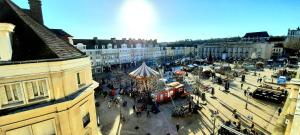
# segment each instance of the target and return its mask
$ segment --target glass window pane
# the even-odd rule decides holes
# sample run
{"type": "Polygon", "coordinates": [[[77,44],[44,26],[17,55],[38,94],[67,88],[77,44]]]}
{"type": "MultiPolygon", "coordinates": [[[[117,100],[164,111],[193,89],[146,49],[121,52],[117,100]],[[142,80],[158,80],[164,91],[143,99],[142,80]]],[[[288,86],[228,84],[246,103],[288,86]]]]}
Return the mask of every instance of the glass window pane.
{"type": "Polygon", "coordinates": [[[16,94],[17,94],[19,100],[22,100],[23,98],[23,92],[21,88],[21,83],[16,83],[18,84],[15,84],[17,92],[16,94]]]}
{"type": "Polygon", "coordinates": [[[15,100],[19,100],[18,93],[17,89],[16,84],[12,84],[11,87],[12,85],[12,89],[13,95],[15,100]]]}
{"type": "Polygon", "coordinates": [[[44,90],[42,81],[44,80],[40,80],[39,79],[38,84],[40,95],[44,95],[44,90]]]}
{"type": "Polygon", "coordinates": [[[77,84],[80,85],[81,83],[80,79],[80,75],[81,74],[77,73],[77,84]]]}
{"type": "Polygon", "coordinates": [[[36,81],[34,81],[33,80],[32,85],[34,96],[38,96],[39,94],[38,95],[38,90],[36,81]]]}
{"type": "Polygon", "coordinates": [[[12,101],[12,95],[10,85],[6,85],[4,86],[5,88],[7,99],[8,101],[12,101]]]}
{"type": "Polygon", "coordinates": [[[8,102],[5,89],[4,85],[3,85],[1,86],[0,87],[0,97],[1,101],[0,99],[1,103],[2,104],[8,104],[8,102]]]}
{"type": "Polygon", "coordinates": [[[28,94],[29,99],[34,99],[34,95],[33,90],[32,82],[27,82],[25,83],[28,94]]]}
{"type": "Polygon", "coordinates": [[[43,92],[46,97],[48,94],[48,89],[47,85],[46,80],[42,80],[42,84],[44,92],[43,90],[43,92]]]}

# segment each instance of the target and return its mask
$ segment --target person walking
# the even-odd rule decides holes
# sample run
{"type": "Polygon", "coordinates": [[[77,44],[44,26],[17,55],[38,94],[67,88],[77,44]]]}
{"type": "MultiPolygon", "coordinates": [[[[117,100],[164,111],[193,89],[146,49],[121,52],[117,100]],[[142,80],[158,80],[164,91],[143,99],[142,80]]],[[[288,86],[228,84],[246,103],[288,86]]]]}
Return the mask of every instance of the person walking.
{"type": "Polygon", "coordinates": [[[133,110],[135,113],[136,109],[135,105],[133,105],[133,106],[133,110]]]}
{"type": "Polygon", "coordinates": [[[176,129],[178,133],[180,127],[178,122],[176,125],[176,129]]]}
{"type": "Polygon", "coordinates": [[[252,122],[251,127],[252,130],[254,127],[254,122],[252,122]]]}
{"type": "Polygon", "coordinates": [[[241,83],[241,89],[243,89],[243,85],[245,84],[241,83]]]}
{"type": "Polygon", "coordinates": [[[278,110],[278,115],[279,117],[282,111],[281,106],[278,110]]]}
{"type": "Polygon", "coordinates": [[[247,90],[244,90],[244,96],[248,95],[247,94],[247,90]]]}
{"type": "Polygon", "coordinates": [[[111,100],[109,100],[108,103],[108,107],[110,110],[111,106],[111,100]]]}

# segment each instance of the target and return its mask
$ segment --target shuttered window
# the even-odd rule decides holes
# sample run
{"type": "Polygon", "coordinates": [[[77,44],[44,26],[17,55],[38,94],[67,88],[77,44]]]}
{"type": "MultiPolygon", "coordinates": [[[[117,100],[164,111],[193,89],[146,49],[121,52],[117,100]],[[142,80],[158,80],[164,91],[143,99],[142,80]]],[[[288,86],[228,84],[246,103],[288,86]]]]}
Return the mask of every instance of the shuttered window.
{"type": "Polygon", "coordinates": [[[8,106],[18,104],[22,104],[23,102],[23,94],[21,86],[21,83],[10,83],[8,84],[0,85],[0,102],[1,107],[0,108],[4,108],[8,106]]]}
{"type": "Polygon", "coordinates": [[[48,88],[46,79],[39,79],[37,80],[26,81],[25,84],[25,85],[29,100],[28,100],[29,102],[38,100],[48,98],[48,88]]]}

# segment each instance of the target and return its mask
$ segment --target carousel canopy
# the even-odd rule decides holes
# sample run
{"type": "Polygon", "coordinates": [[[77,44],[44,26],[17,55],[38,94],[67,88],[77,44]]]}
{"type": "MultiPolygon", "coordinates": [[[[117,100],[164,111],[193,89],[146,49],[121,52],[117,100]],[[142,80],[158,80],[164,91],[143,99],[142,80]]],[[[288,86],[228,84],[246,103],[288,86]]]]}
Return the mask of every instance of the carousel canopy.
{"type": "Polygon", "coordinates": [[[155,78],[159,76],[159,73],[146,65],[144,61],[141,66],[135,70],[128,74],[130,75],[130,76],[135,78],[138,79],[144,79],[155,78]]]}

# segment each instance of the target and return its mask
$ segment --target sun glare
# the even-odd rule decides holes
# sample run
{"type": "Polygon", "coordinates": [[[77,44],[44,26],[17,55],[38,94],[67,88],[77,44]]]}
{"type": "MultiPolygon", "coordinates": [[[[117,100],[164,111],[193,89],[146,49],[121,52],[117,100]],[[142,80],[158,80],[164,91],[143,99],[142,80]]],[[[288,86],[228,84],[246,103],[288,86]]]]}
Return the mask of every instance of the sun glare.
{"type": "Polygon", "coordinates": [[[150,34],[154,26],[156,21],[156,17],[154,9],[152,5],[149,0],[125,0],[124,4],[122,6],[120,14],[120,21],[122,28],[126,34],[129,34],[126,36],[142,37],[140,38],[150,36],[147,34],[150,34]]]}

